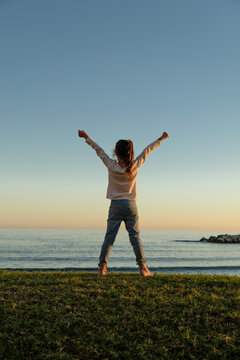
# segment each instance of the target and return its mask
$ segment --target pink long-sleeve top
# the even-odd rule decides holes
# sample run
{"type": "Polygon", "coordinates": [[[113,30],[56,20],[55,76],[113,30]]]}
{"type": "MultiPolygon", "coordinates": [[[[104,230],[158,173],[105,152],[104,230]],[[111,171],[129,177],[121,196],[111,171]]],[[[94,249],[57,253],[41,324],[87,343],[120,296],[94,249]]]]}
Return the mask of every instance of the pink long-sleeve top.
{"type": "Polygon", "coordinates": [[[137,190],[136,186],[137,174],[140,167],[152,151],[160,146],[160,142],[159,139],[153,142],[145,148],[142,152],[133,162],[132,171],[132,175],[131,180],[126,172],[126,168],[121,168],[116,160],[111,159],[97,143],[90,137],[86,138],[86,143],[90,145],[96,152],[99,157],[103,162],[108,169],[108,185],[106,198],[113,200],[122,199],[137,200],[137,190]]]}

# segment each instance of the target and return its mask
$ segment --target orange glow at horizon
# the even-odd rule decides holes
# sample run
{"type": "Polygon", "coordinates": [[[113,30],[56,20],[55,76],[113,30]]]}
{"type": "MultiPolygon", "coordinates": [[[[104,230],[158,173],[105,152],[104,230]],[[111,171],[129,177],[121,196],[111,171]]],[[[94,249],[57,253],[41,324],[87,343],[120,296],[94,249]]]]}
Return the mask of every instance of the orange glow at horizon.
{"type": "MultiPolygon", "coordinates": [[[[93,201],[83,202],[51,201],[51,203],[47,203],[43,201],[19,201],[9,202],[4,205],[4,212],[1,216],[0,225],[1,228],[96,228],[106,228],[109,201],[93,201]]],[[[138,203],[140,229],[163,230],[188,230],[239,231],[239,209],[237,203],[234,209],[232,202],[225,204],[224,208],[215,203],[214,205],[202,206],[198,202],[194,208],[193,203],[189,200],[184,203],[175,199],[174,201],[162,202],[161,206],[156,203],[146,201],[138,203]]]]}

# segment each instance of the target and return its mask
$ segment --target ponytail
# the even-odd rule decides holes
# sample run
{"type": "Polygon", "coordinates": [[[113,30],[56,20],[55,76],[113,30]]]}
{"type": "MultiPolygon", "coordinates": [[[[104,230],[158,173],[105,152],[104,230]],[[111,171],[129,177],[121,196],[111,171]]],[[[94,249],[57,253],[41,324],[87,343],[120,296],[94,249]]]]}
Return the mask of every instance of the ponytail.
{"type": "Polygon", "coordinates": [[[131,140],[119,140],[116,144],[115,149],[115,153],[125,162],[126,166],[126,172],[128,175],[130,180],[132,177],[132,170],[134,155],[133,144],[131,140]]]}

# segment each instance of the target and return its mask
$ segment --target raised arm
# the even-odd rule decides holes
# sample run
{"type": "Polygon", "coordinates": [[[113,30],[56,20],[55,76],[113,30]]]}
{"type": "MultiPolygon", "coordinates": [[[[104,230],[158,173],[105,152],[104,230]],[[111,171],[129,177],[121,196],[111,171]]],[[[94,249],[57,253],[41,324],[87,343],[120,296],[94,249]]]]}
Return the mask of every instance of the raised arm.
{"type": "Polygon", "coordinates": [[[146,159],[152,151],[160,146],[161,141],[162,141],[168,138],[169,136],[167,132],[163,132],[163,134],[155,141],[146,147],[142,152],[136,159],[135,162],[137,167],[139,167],[144,163],[146,159]]]}
{"type": "Polygon", "coordinates": [[[78,135],[80,138],[84,138],[87,144],[91,146],[96,152],[99,157],[103,162],[106,166],[107,168],[111,168],[111,167],[114,162],[114,160],[112,160],[96,142],[90,137],[88,135],[84,130],[78,130],[78,135]]]}

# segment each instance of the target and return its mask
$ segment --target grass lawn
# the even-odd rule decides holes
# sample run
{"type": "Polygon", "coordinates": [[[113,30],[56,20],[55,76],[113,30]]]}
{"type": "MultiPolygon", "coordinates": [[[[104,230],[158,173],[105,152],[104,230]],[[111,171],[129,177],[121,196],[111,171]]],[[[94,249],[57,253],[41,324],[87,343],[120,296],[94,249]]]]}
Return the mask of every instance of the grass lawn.
{"type": "Polygon", "coordinates": [[[155,275],[150,278],[140,278],[138,274],[110,274],[105,277],[98,277],[97,274],[80,272],[10,271],[0,270],[0,359],[45,359],[80,359],[84,360],[105,359],[139,360],[166,359],[213,359],[240,360],[240,277],[226,276],[182,275],[155,275]]]}

